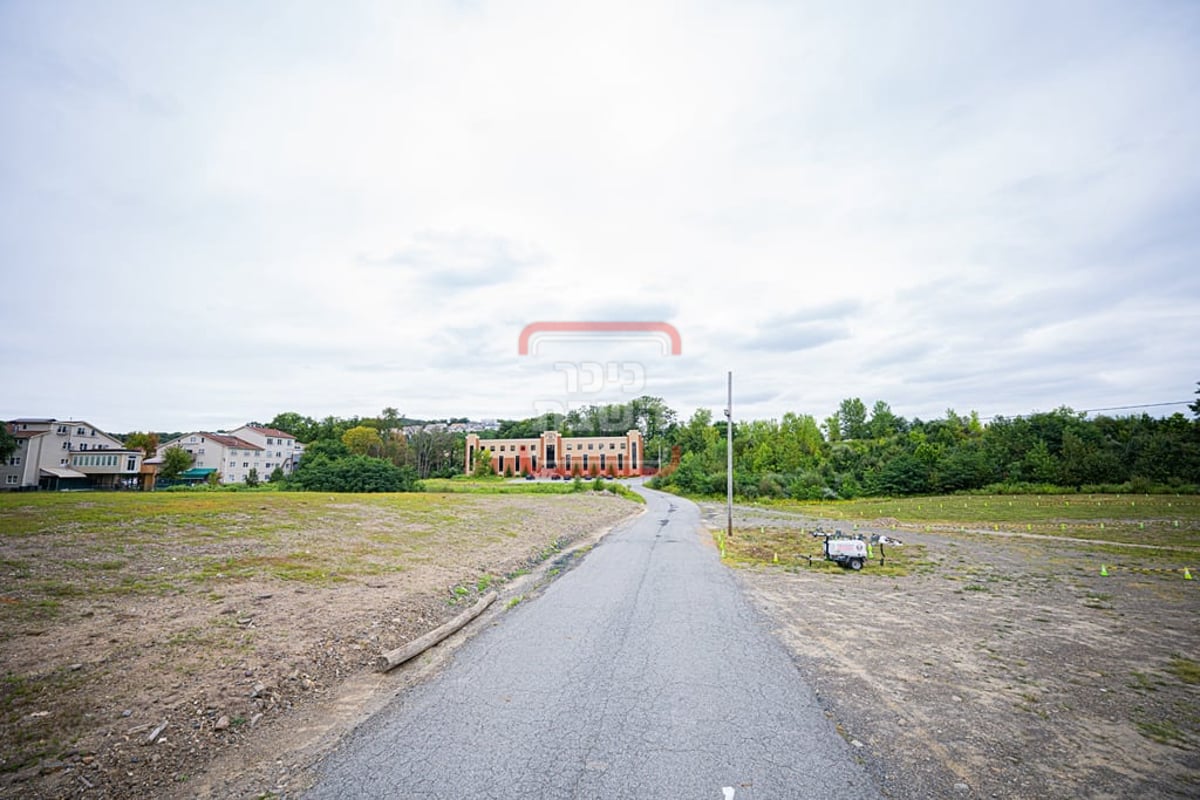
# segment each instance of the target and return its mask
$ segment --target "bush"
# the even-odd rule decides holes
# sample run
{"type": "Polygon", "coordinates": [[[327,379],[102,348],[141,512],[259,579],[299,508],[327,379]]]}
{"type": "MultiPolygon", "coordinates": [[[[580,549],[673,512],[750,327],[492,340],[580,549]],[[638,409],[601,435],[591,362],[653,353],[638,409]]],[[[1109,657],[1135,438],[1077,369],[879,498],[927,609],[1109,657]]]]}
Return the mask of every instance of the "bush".
{"type": "Polygon", "coordinates": [[[386,460],[367,456],[353,456],[348,458],[332,460],[322,457],[310,460],[306,458],[294,474],[288,487],[308,491],[349,492],[401,492],[422,490],[412,467],[398,467],[386,460]]]}
{"type": "Polygon", "coordinates": [[[759,497],[773,499],[780,499],[786,497],[786,491],[780,475],[765,475],[759,481],[757,487],[757,493],[759,497]]]}

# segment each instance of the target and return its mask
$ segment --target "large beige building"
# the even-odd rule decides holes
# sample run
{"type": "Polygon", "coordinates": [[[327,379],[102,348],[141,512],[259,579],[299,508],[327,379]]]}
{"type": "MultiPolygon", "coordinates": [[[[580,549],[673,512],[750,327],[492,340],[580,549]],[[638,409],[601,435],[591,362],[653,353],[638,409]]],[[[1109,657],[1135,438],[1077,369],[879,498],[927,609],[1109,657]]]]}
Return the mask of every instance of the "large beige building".
{"type": "Polygon", "coordinates": [[[176,448],[182,449],[192,457],[192,466],[183,478],[194,477],[199,478],[215,472],[221,483],[242,483],[253,468],[260,479],[265,480],[273,469],[265,466],[269,461],[264,458],[264,448],[231,435],[197,430],[160,444],[157,458],[162,458],[169,449],[176,448]]]}
{"type": "Polygon", "coordinates": [[[139,450],[126,449],[123,443],[84,420],[59,420],[48,418],[23,418],[7,422],[9,432],[17,442],[17,449],[0,467],[0,489],[108,489],[137,487],[144,454],[139,450]]]}
{"type": "Polygon", "coordinates": [[[271,428],[251,425],[243,425],[227,434],[262,448],[264,468],[267,472],[261,477],[266,478],[276,466],[280,467],[285,475],[290,474],[297,466],[304,450],[304,445],[296,440],[293,434],[271,428]]]}
{"type": "Polygon", "coordinates": [[[630,430],[624,436],[566,437],[555,431],[546,431],[537,438],[521,439],[482,439],[475,433],[467,435],[465,451],[465,470],[468,475],[474,471],[477,458],[486,451],[490,456],[493,470],[498,474],[531,474],[537,477],[605,476],[628,477],[642,474],[644,453],[642,434],[637,430],[630,430]]]}
{"type": "Polygon", "coordinates": [[[277,466],[287,475],[295,469],[303,452],[303,447],[292,434],[260,426],[244,425],[233,431],[217,433],[200,431],[185,434],[160,445],[158,449],[159,459],[169,448],[178,447],[189,453],[193,459],[190,476],[199,476],[211,472],[217,473],[220,483],[243,483],[253,469],[260,481],[266,481],[277,466]]]}

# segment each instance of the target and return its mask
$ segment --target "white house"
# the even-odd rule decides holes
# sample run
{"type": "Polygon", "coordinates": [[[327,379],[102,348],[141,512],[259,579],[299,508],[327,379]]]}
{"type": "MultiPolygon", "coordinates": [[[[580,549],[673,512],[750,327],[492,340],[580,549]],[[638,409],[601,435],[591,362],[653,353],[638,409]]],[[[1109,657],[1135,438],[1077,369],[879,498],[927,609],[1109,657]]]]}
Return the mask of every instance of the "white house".
{"type": "Polygon", "coordinates": [[[50,418],[20,418],[7,423],[9,432],[17,442],[17,450],[4,462],[0,463],[0,489],[124,488],[137,486],[143,458],[142,451],[125,448],[123,443],[88,422],[81,420],[58,420],[50,418]]]}
{"type": "Polygon", "coordinates": [[[243,425],[228,434],[263,448],[263,473],[260,469],[260,475],[264,480],[276,467],[280,467],[285,475],[290,474],[296,467],[303,453],[304,445],[298,442],[293,434],[271,428],[249,425],[243,425]]]}
{"type": "Polygon", "coordinates": [[[253,468],[261,480],[265,480],[273,467],[269,469],[264,465],[271,462],[264,457],[265,453],[263,447],[229,434],[199,431],[185,434],[161,444],[158,449],[158,458],[162,458],[168,449],[181,448],[193,457],[192,470],[215,470],[221,483],[242,483],[253,468]]]}

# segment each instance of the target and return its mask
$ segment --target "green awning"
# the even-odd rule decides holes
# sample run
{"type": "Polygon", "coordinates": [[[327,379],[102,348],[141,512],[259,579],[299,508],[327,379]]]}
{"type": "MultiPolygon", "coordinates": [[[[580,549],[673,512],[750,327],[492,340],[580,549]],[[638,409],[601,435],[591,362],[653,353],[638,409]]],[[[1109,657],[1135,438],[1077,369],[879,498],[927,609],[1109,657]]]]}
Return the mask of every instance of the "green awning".
{"type": "Polygon", "coordinates": [[[197,479],[205,479],[211,474],[217,471],[215,468],[191,468],[179,474],[179,478],[184,480],[197,479]]]}

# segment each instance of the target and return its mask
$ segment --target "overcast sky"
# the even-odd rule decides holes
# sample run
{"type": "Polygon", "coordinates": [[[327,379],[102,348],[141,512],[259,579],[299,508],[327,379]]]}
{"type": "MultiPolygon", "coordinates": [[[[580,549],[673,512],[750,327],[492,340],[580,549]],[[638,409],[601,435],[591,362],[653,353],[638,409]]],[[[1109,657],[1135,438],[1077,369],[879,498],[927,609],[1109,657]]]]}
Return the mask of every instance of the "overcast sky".
{"type": "Polygon", "coordinates": [[[0,1],[0,331],[0,416],[80,417],[110,431],[222,429],[290,410],[314,416],[374,415],[387,405],[413,417],[525,418],[543,410],[657,394],[686,418],[696,407],[723,408],[727,370],[734,370],[736,416],[829,415],[843,397],[883,400],[908,419],[977,410],[982,416],[1192,400],[1200,372],[1200,4],[1193,2],[751,2],[357,2],[88,2],[0,1]],[[517,353],[520,330],[537,321],[663,321],[680,331],[681,356],[648,335],[542,338],[529,356],[517,353]]]}

